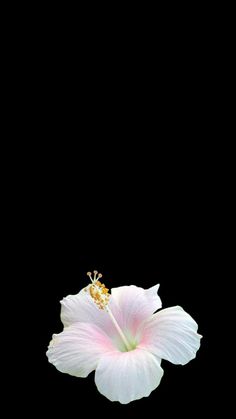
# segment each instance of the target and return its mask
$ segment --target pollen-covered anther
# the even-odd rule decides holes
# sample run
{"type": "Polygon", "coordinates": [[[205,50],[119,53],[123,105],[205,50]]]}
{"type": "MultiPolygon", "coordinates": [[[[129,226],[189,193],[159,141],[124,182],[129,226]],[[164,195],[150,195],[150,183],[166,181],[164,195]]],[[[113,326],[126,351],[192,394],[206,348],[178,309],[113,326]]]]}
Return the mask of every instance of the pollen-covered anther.
{"type": "Polygon", "coordinates": [[[92,279],[92,275],[89,271],[88,273],[88,277],[89,276],[92,283],[89,287],[89,291],[91,296],[93,300],[100,309],[104,309],[108,306],[110,296],[108,287],[107,289],[104,283],[103,285],[102,283],[97,279],[102,277],[102,274],[100,274],[99,275],[97,271],[94,271],[94,276],[92,279]],[[98,274],[98,278],[97,275],[98,274]]]}

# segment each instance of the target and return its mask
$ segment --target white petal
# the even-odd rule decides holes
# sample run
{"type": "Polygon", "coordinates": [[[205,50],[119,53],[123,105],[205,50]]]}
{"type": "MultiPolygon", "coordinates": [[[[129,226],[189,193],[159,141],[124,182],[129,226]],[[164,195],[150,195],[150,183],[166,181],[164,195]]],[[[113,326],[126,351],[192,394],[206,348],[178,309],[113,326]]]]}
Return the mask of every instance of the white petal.
{"type": "Polygon", "coordinates": [[[144,350],[136,349],[136,350],[124,353],[118,352],[109,353],[102,357],[98,364],[95,375],[95,382],[100,393],[112,401],[118,401],[123,404],[126,404],[134,400],[149,396],[152,391],[158,386],[162,377],[163,371],[156,357],[144,350]]]}
{"type": "MultiPolygon", "coordinates": [[[[114,342],[117,348],[121,349],[123,347],[123,343],[111,319],[106,310],[99,309],[91,297],[89,292],[86,292],[83,288],[78,294],[74,295],[70,295],[65,298],[61,301],[61,320],[65,327],[69,326],[75,323],[80,322],[88,323],[96,325],[102,329],[114,342]]],[[[123,314],[111,295],[109,306],[119,325],[122,327],[123,314]]]]}
{"type": "Polygon", "coordinates": [[[79,322],[91,323],[96,325],[104,329],[105,327],[109,328],[113,328],[109,317],[105,311],[98,308],[91,297],[90,294],[83,289],[78,294],[74,295],[69,295],[61,300],[61,320],[64,326],[66,327],[72,324],[79,322]]]}
{"type": "MultiPolygon", "coordinates": [[[[131,285],[112,289],[109,306],[119,325],[128,338],[135,337],[137,330],[140,326],[140,323],[148,317],[161,306],[161,301],[157,293],[159,285],[154,286],[146,290],[145,289],[131,285]]],[[[86,322],[94,324],[101,328],[116,342],[118,347],[122,346],[116,330],[107,312],[98,308],[91,297],[90,294],[83,289],[77,295],[69,295],[61,301],[61,320],[65,327],[78,322],[86,322]]]]}
{"type": "Polygon", "coordinates": [[[88,374],[96,368],[99,360],[104,353],[114,350],[114,348],[110,340],[104,332],[99,328],[97,326],[86,323],[76,323],[66,328],[65,328],[63,332],[59,334],[54,334],[46,354],[50,363],[52,363],[59,371],[79,377],[87,377],[88,374]]]}
{"type": "Polygon", "coordinates": [[[198,325],[189,314],[187,314],[180,306],[175,306],[163,310],[153,315],[150,319],[145,322],[144,328],[142,334],[142,339],[139,346],[145,348],[157,356],[158,356],[175,364],[181,364],[183,365],[187,363],[196,356],[196,353],[200,346],[200,342],[201,336],[197,332],[198,325]]]}
{"type": "Polygon", "coordinates": [[[112,303],[116,304],[122,314],[122,317],[120,326],[124,331],[128,330],[134,335],[136,332],[142,321],[146,319],[153,314],[156,310],[161,308],[162,304],[160,298],[157,293],[160,284],[154,286],[149,289],[145,290],[143,288],[132,285],[115,288],[111,289],[112,295],[112,303]]]}

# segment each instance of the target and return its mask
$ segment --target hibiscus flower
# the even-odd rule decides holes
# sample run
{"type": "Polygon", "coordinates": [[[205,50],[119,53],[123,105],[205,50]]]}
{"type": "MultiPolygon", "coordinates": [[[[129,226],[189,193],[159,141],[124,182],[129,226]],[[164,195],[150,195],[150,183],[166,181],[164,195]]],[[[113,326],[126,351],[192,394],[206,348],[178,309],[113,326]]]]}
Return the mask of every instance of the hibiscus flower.
{"type": "Polygon", "coordinates": [[[100,280],[102,275],[95,271],[93,276],[88,272],[92,283],[75,295],[69,295],[61,301],[61,319],[64,326],[63,332],[54,335],[49,345],[47,353],[48,360],[60,371],[78,377],[86,377],[95,369],[95,382],[99,392],[112,401],[118,401],[124,404],[148,396],[160,383],[163,373],[161,365],[161,359],[167,360],[175,364],[186,364],[195,357],[200,345],[201,336],[197,332],[198,324],[179,305],[158,311],[163,306],[157,293],[159,285],[154,286],[146,290],[134,285],[120,287],[111,289],[111,294],[100,280]]]}

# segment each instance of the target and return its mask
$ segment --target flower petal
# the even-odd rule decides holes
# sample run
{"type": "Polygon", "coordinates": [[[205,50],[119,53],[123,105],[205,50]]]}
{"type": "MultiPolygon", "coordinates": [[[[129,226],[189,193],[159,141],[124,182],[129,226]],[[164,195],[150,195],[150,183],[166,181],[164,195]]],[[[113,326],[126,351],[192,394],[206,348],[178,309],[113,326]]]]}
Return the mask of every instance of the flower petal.
{"type": "Polygon", "coordinates": [[[144,348],[156,355],[175,364],[181,364],[183,365],[187,363],[196,356],[196,353],[200,346],[200,342],[201,336],[197,332],[198,325],[189,314],[184,311],[181,307],[175,306],[162,310],[154,315],[145,322],[142,334],[142,338],[139,347],[144,348]]]}
{"type": "MultiPolygon", "coordinates": [[[[161,307],[161,301],[157,293],[159,285],[154,286],[149,289],[145,290],[142,288],[133,285],[129,286],[125,286],[112,289],[109,306],[119,325],[124,331],[128,338],[131,336],[135,336],[137,330],[140,326],[140,323],[148,317],[155,311],[161,307]]],[[[61,301],[61,320],[65,327],[78,322],[86,322],[94,324],[103,329],[107,334],[115,339],[117,338],[117,333],[111,320],[106,311],[98,308],[91,297],[89,293],[82,289],[77,295],[69,295],[61,301]]]]}
{"type": "Polygon", "coordinates": [[[66,327],[78,322],[91,323],[96,325],[104,330],[107,326],[108,329],[113,327],[109,318],[109,317],[105,311],[97,307],[90,295],[89,292],[82,289],[78,294],[74,295],[69,295],[61,300],[61,320],[64,326],[66,327]]]}
{"type": "Polygon", "coordinates": [[[49,345],[48,350],[46,354],[50,363],[52,363],[59,371],[79,377],[87,377],[89,373],[96,368],[101,356],[105,353],[114,350],[114,347],[106,334],[99,328],[97,326],[86,323],[75,323],[69,327],[65,328],[63,332],[59,334],[54,334],[52,340],[49,345]]]}
{"type": "MultiPolygon", "coordinates": [[[[143,288],[132,285],[115,288],[111,290],[112,299],[111,303],[116,305],[119,309],[122,314],[122,317],[120,326],[124,331],[128,330],[134,335],[136,332],[142,321],[146,319],[153,314],[156,310],[161,308],[162,304],[160,298],[157,294],[157,291],[159,287],[159,284],[154,286],[149,289],[145,290],[143,288]]],[[[112,311],[112,304],[111,309],[112,311]]]]}
{"type": "MultiPolygon", "coordinates": [[[[87,292],[83,288],[78,294],[74,295],[69,295],[61,301],[61,320],[65,327],[69,326],[78,322],[88,323],[96,325],[102,329],[113,341],[119,349],[123,350],[123,343],[111,319],[106,310],[99,309],[91,297],[89,292],[87,292]]],[[[122,325],[122,315],[121,311],[114,300],[111,295],[109,306],[119,325],[122,325]]]]}
{"type": "Polygon", "coordinates": [[[149,396],[152,391],[158,386],[162,377],[163,371],[157,358],[153,355],[144,350],[137,349],[132,351],[123,353],[117,352],[109,353],[102,357],[98,364],[95,374],[95,382],[100,393],[112,401],[118,401],[123,404],[126,404],[134,400],[149,396]]]}

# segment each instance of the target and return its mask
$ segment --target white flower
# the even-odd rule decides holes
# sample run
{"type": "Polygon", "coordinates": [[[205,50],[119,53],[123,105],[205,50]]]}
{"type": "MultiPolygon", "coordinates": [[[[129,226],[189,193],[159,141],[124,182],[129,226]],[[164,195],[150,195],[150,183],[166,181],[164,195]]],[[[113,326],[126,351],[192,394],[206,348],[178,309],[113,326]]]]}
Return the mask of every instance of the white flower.
{"type": "Polygon", "coordinates": [[[70,295],[62,300],[61,319],[64,325],[64,332],[54,335],[47,352],[48,359],[59,371],[79,377],[87,377],[89,373],[95,370],[95,382],[99,391],[110,400],[125,404],[149,395],[159,384],[163,374],[161,359],[167,360],[175,364],[186,364],[195,357],[200,345],[201,336],[197,332],[197,323],[179,305],[155,312],[163,306],[157,292],[159,284],[147,290],[134,285],[113,288],[110,295],[104,284],[100,283],[101,274],[97,275],[96,271],[93,279],[89,273],[92,284],[75,295],[70,295]]]}

